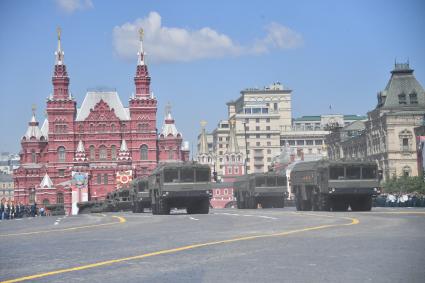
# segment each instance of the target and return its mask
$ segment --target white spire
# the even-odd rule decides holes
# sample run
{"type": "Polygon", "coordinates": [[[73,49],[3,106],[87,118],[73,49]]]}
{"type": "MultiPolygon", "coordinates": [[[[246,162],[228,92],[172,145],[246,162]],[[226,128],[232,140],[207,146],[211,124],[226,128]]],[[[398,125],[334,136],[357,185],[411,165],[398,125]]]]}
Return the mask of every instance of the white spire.
{"type": "Polygon", "coordinates": [[[200,122],[202,130],[201,131],[200,144],[200,148],[198,153],[199,155],[204,154],[209,154],[208,144],[207,139],[205,128],[205,127],[207,124],[207,122],[203,120],[200,122]]]}
{"type": "Polygon", "coordinates": [[[51,179],[50,178],[47,173],[46,173],[44,177],[43,178],[42,182],[40,183],[40,187],[43,188],[48,187],[46,188],[51,188],[53,187],[53,183],[51,179]]]}
{"type": "Polygon", "coordinates": [[[128,148],[125,140],[123,139],[121,144],[120,151],[124,152],[128,151],[128,148]]]}
{"type": "Polygon", "coordinates": [[[181,135],[178,131],[175,125],[175,122],[171,114],[171,105],[169,102],[166,107],[165,114],[164,124],[163,124],[161,133],[164,137],[168,137],[170,135],[177,137],[178,135],[182,136],[181,135]]]}
{"type": "Polygon", "coordinates": [[[77,148],[77,152],[81,152],[79,153],[85,152],[84,146],[82,140],[79,140],[79,142],[77,148]]]}
{"type": "Polygon", "coordinates": [[[58,47],[56,52],[55,53],[55,57],[56,59],[55,64],[58,65],[62,65],[64,60],[64,53],[61,48],[61,28],[59,27],[57,28],[58,42],[58,47]]]}
{"type": "Polygon", "coordinates": [[[138,54],[137,52],[138,58],[138,65],[145,65],[144,58],[146,54],[144,51],[143,46],[143,38],[144,32],[142,28],[139,29],[140,41],[140,46],[138,54]]]}
{"type": "Polygon", "coordinates": [[[31,139],[29,138],[34,137],[38,140],[42,135],[42,133],[39,127],[38,128],[39,123],[36,121],[35,114],[35,105],[33,105],[32,110],[33,111],[31,119],[28,125],[28,127],[24,137],[27,139],[31,139]]]}

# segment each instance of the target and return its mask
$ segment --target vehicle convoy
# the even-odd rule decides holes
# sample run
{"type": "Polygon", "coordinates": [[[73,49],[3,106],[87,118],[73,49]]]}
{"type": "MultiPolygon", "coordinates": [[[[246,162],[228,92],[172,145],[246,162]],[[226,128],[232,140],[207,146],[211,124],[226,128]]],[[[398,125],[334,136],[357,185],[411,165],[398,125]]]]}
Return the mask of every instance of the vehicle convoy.
{"type": "Polygon", "coordinates": [[[150,208],[151,206],[151,198],[149,193],[148,184],[148,179],[146,178],[140,178],[133,180],[131,184],[130,194],[131,208],[133,213],[139,213],[144,212],[145,207],[146,208],[150,208]]]}
{"type": "Polygon", "coordinates": [[[119,189],[111,192],[107,194],[104,207],[106,212],[110,212],[127,211],[131,210],[132,204],[131,200],[130,199],[130,189],[128,188],[121,188],[119,189]]]}
{"type": "Polygon", "coordinates": [[[169,214],[171,208],[186,209],[188,214],[192,214],[196,213],[203,214],[208,214],[210,205],[209,201],[212,195],[210,180],[211,180],[211,171],[209,166],[190,162],[182,163],[166,163],[157,167],[149,177],[149,190],[151,198],[151,208],[153,214],[169,214]]]}
{"type": "Polygon", "coordinates": [[[381,175],[375,162],[348,161],[336,161],[318,160],[320,161],[302,162],[295,165],[292,170],[290,179],[297,209],[303,211],[309,210],[336,211],[346,211],[350,206],[352,211],[370,211],[372,206],[372,197],[377,195],[381,192],[379,186],[381,175]]]}
{"type": "Polygon", "coordinates": [[[287,181],[286,177],[273,172],[267,173],[258,173],[241,176],[234,183],[234,195],[237,200],[237,208],[242,209],[247,208],[256,209],[260,203],[262,208],[284,208],[284,201],[287,196],[287,181]]]}

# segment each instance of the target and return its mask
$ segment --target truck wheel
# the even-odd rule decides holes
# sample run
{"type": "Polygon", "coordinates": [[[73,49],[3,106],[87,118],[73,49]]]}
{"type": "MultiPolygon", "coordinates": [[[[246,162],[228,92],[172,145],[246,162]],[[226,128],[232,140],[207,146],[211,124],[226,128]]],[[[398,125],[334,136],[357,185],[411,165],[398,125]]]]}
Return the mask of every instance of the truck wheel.
{"type": "Polygon", "coordinates": [[[352,210],[355,211],[370,211],[372,207],[372,198],[369,196],[362,196],[364,197],[356,198],[350,205],[352,210]]]}
{"type": "Polygon", "coordinates": [[[163,215],[167,215],[170,214],[170,209],[166,201],[164,200],[159,200],[158,206],[159,214],[163,215]]]}
{"type": "Polygon", "coordinates": [[[318,211],[319,209],[319,197],[316,193],[316,195],[312,196],[311,203],[312,201],[312,210],[314,211],[318,211]]]}
{"type": "Polygon", "coordinates": [[[349,204],[345,199],[341,198],[337,198],[332,200],[332,210],[335,211],[347,211],[348,209],[349,204]]]}
{"type": "Polygon", "coordinates": [[[321,194],[319,197],[319,209],[322,211],[330,211],[330,201],[328,196],[324,194],[321,194]]]}
{"type": "Polygon", "coordinates": [[[158,214],[157,203],[153,204],[151,204],[151,210],[153,215],[157,215],[158,214]]]}
{"type": "Polygon", "coordinates": [[[199,208],[198,213],[201,214],[208,214],[209,212],[209,205],[210,207],[209,199],[204,199],[206,200],[202,200],[199,204],[199,208]]]}
{"type": "Polygon", "coordinates": [[[296,195],[295,202],[295,203],[297,211],[301,211],[302,210],[301,203],[301,199],[297,196],[296,195]]]}

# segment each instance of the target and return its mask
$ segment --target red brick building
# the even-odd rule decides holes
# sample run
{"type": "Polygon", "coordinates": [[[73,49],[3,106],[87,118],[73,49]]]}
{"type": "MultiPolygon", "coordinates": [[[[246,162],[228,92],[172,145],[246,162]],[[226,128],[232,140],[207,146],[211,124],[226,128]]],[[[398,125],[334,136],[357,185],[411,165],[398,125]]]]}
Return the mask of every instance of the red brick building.
{"type": "Polygon", "coordinates": [[[128,107],[124,106],[116,91],[88,91],[80,107],[69,91],[70,80],[64,60],[64,53],[61,46],[60,33],[58,33],[58,47],[55,53],[56,60],[52,80],[54,93],[47,99],[46,108],[47,117],[40,129],[34,113],[25,134],[21,140],[20,167],[14,171],[15,199],[26,204],[34,202],[41,203],[51,203],[64,202],[69,212],[72,190],[85,188],[88,200],[105,198],[106,194],[117,187],[117,177],[123,172],[133,178],[146,176],[161,162],[184,160],[189,160],[188,144],[182,140],[182,135],[177,130],[168,107],[162,131],[157,133],[157,100],[150,91],[150,78],[144,59],[143,42],[141,37],[135,78],[135,95],[130,98],[128,107]],[[77,172],[88,178],[80,183],[72,181],[72,176],[77,172]]]}

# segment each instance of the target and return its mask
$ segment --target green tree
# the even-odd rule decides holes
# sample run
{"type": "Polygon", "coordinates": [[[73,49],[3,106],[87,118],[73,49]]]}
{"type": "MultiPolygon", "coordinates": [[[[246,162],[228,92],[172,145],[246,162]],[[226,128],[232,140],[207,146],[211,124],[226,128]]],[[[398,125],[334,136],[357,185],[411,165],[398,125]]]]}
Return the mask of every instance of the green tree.
{"type": "Polygon", "coordinates": [[[389,193],[407,193],[418,192],[424,194],[425,192],[425,183],[423,177],[419,177],[417,176],[413,177],[409,176],[403,176],[398,178],[394,177],[391,179],[383,183],[382,185],[384,189],[384,192],[389,193]]]}

